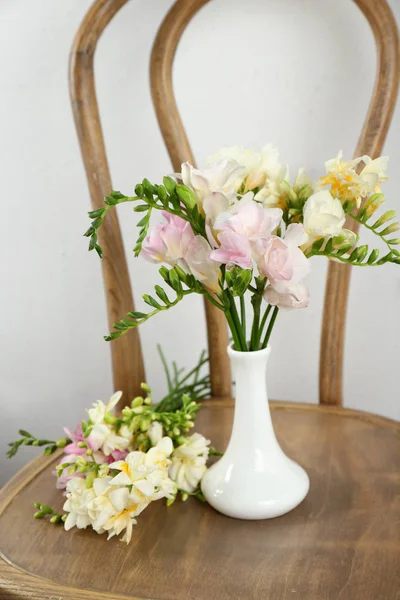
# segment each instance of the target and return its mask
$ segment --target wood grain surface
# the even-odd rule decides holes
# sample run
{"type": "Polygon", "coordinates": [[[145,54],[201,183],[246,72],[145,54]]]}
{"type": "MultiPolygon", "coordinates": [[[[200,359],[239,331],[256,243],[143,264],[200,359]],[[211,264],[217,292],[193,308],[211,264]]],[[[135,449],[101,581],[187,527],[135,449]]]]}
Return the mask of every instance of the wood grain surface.
{"type": "MultiPolygon", "coordinates": [[[[7,600],[18,598],[88,599],[107,598],[131,598],[166,600],[284,600],[294,598],[298,600],[398,600],[400,596],[400,446],[399,423],[342,408],[273,404],[273,418],[279,440],[286,452],[306,468],[311,480],[310,494],[298,508],[283,517],[267,521],[247,521],[233,520],[194,500],[167,508],[162,501],[155,503],[140,516],[129,547],[115,539],[109,541],[90,530],[65,533],[61,528],[32,518],[34,499],[61,508],[62,499],[54,487],[54,477],[48,459],[36,461],[1,492],[0,540],[2,556],[8,561],[0,569],[0,599],[7,600]],[[24,478],[28,484],[21,488],[24,478]]],[[[233,410],[231,402],[215,402],[200,412],[198,429],[207,434],[218,448],[223,448],[229,436],[233,410]]]]}

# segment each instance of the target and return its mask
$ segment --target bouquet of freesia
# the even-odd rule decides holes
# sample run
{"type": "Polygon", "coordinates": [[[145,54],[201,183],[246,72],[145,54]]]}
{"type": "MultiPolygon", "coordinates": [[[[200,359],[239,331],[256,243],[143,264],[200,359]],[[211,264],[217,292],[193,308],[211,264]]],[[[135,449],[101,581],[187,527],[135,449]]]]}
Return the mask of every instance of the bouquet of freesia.
{"type": "Polygon", "coordinates": [[[197,400],[209,395],[210,391],[209,375],[201,375],[200,371],[207,361],[203,352],[197,365],[186,374],[173,363],[171,372],[160,349],[168,383],[168,393],[159,404],[153,405],[150,388],[146,384],[142,384],[143,395],[136,398],[117,415],[114,410],[123,393],[117,391],[106,404],[98,400],[88,411],[88,418],[79,422],[75,430],[64,429],[66,436],[57,440],[39,439],[25,430],[19,430],[20,438],[9,444],[8,457],[13,457],[22,446],[44,446],[44,454],[49,455],[59,449],[64,449],[55,470],[56,487],[64,492],[66,497],[61,514],[47,505],[35,502],[35,518],[49,517],[50,523],[63,523],[67,531],[74,527],[84,529],[90,526],[98,533],[108,533],[108,539],[123,532],[122,541],[129,543],[136,518],[154,501],[165,498],[168,505],[172,504],[178,495],[185,501],[190,495],[204,501],[199,485],[205,472],[209,454],[219,455],[210,445],[210,441],[199,433],[190,433],[201,405],[197,400]]]}
{"type": "Polygon", "coordinates": [[[373,159],[364,156],[351,160],[342,160],[342,154],[326,163],[326,174],[314,183],[301,168],[294,181],[290,182],[287,167],[280,163],[277,149],[267,144],[259,153],[239,147],[225,148],[209,159],[206,167],[201,171],[184,162],[178,175],[164,177],[163,185],[152,184],[146,179],[137,185],[133,197],[115,191],[105,198],[105,206],[89,213],[92,223],[85,235],[90,238],[89,250],[95,249],[101,257],[102,250],[98,242],[98,230],[112,206],[128,202],[136,203],[134,210],[143,215],[138,224],[140,230],[134,252],[152,263],[164,263],[159,271],[165,286],[155,285],[155,295],[143,295],[144,302],[151,307],[150,312],[133,311],[114,325],[114,330],[105,340],[113,340],[157,314],[174,306],[188,294],[197,293],[206,296],[210,302],[224,312],[237,351],[253,351],[265,348],[268,344],[279,308],[291,309],[307,307],[310,295],[305,281],[310,269],[309,259],[314,256],[321,256],[355,266],[377,266],[389,262],[400,264],[399,239],[391,236],[399,229],[393,210],[386,211],[373,221],[372,217],[385,200],[379,185],[386,180],[387,157],[373,159]],[[363,225],[377,236],[386,250],[381,257],[378,249],[359,244],[358,235],[345,226],[346,221],[363,225]],[[253,315],[251,327],[247,330],[244,295],[250,293],[253,315]],[[163,222],[150,226],[153,211],[162,211],[163,222]]]}

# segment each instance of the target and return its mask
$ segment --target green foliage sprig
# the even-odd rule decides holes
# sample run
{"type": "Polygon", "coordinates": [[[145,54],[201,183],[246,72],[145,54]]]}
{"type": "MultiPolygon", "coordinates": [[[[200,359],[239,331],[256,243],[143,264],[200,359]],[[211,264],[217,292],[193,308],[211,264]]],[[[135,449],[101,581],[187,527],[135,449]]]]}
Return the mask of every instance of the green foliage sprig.
{"type": "Polygon", "coordinates": [[[34,518],[41,519],[50,516],[49,522],[53,524],[59,524],[65,522],[66,518],[67,518],[67,514],[60,514],[55,511],[50,507],[46,505],[41,504],[35,501],[34,506],[37,511],[34,515],[34,518]]]}
{"type": "Polygon", "coordinates": [[[55,452],[59,448],[64,448],[71,441],[67,438],[61,438],[55,441],[46,439],[39,439],[30,433],[24,430],[20,429],[18,433],[21,437],[17,440],[9,443],[9,449],[7,452],[7,457],[11,458],[16,455],[21,446],[30,446],[41,447],[46,446],[44,453],[45,455],[49,455],[55,452]]]}
{"type": "Polygon", "coordinates": [[[113,326],[117,331],[111,333],[103,339],[107,341],[111,341],[121,336],[129,330],[137,327],[158,313],[169,309],[177,304],[187,295],[197,291],[203,287],[192,276],[188,276],[180,269],[176,267],[169,270],[162,266],[160,273],[163,277],[165,282],[170,286],[176,295],[175,299],[171,300],[165,291],[161,286],[157,285],[154,288],[157,298],[147,294],[142,295],[143,301],[154,309],[147,313],[136,311],[132,311],[128,313],[126,318],[114,323],[113,326]],[[182,285],[189,286],[186,290],[182,285]]]}

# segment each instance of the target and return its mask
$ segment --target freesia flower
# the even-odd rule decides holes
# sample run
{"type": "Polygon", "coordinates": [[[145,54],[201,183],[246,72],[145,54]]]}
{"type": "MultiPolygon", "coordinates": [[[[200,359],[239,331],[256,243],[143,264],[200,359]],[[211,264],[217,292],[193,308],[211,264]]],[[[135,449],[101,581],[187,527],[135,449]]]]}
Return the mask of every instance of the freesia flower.
{"type": "Polygon", "coordinates": [[[102,401],[98,401],[92,404],[92,408],[87,411],[90,419],[93,424],[103,423],[106,413],[111,412],[122,397],[122,392],[117,390],[111,397],[106,405],[102,401]]]}
{"type": "Polygon", "coordinates": [[[162,214],[165,220],[162,224],[158,224],[151,228],[148,235],[143,243],[140,255],[148,261],[153,263],[164,262],[172,266],[179,264],[181,259],[185,256],[188,247],[194,236],[190,223],[179,217],[163,211],[162,214]]]}
{"type": "Polygon", "coordinates": [[[233,265],[237,265],[244,269],[252,269],[252,250],[249,239],[238,233],[231,230],[226,230],[219,233],[218,238],[221,245],[219,248],[211,252],[210,256],[211,260],[224,264],[233,265]]]}
{"type": "Polygon", "coordinates": [[[160,422],[158,421],[153,421],[147,431],[147,434],[149,438],[152,445],[152,446],[156,446],[161,440],[163,436],[163,428],[160,422]]]}
{"type": "Polygon", "coordinates": [[[187,162],[182,164],[180,176],[184,184],[193,191],[198,202],[199,209],[203,212],[203,201],[214,192],[220,192],[231,198],[237,190],[240,183],[240,176],[245,172],[245,168],[236,162],[235,160],[223,158],[201,170],[195,168],[187,162]]]}
{"type": "Polygon", "coordinates": [[[64,449],[64,453],[68,455],[72,455],[77,456],[85,454],[87,449],[77,446],[81,442],[86,442],[90,448],[91,447],[87,440],[84,437],[82,428],[82,424],[83,423],[79,422],[74,432],[67,428],[64,428],[66,435],[72,440],[70,444],[66,445],[64,449]]]}
{"type": "Polygon", "coordinates": [[[95,450],[101,449],[105,456],[107,457],[115,453],[116,451],[123,452],[127,450],[130,444],[130,440],[125,437],[118,435],[111,426],[105,423],[96,423],[93,427],[87,439],[91,447],[95,450]]]}
{"type": "Polygon", "coordinates": [[[93,482],[93,489],[95,493],[95,497],[88,505],[88,514],[92,523],[93,529],[99,533],[108,532],[108,539],[126,530],[124,535],[120,540],[129,543],[131,539],[133,525],[137,522],[135,518],[148,506],[151,500],[144,495],[138,496],[136,492],[131,493],[127,487],[117,486],[111,486],[112,477],[108,476],[103,478],[96,478],[93,482]]]}
{"type": "Polygon", "coordinates": [[[109,466],[121,472],[111,480],[111,485],[127,485],[132,486],[146,496],[150,497],[154,495],[155,491],[155,486],[149,477],[151,474],[160,469],[164,469],[166,475],[169,464],[169,457],[173,449],[173,445],[170,437],[163,437],[160,442],[146,453],[138,451],[129,453],[124,461],[117,461],[109,466]]]}
{"type": "Polygon", "coordinates": [[[67,499],[63,507],[64,510],[69,513],[64,525],[66,531],[75,526],[80,529],[83,529],[92,523],[88,513],[88,504],[94,499],[95,495],[93,488],[87,488],[85,479],[78,477],[73,477],[67,484],[66,493],[67,499]]]}
{"type": "Polygon", "coordinates": [[[258,202],[253,199],[253,195],[250,191],[238,202],[232,206],[228,212],[223,213],[217,218],[214,226],[217,231],[224,231],[228,230],[236,232],[245,237],[251,242],[255,242],[260,239],[268,239],[279,225],[282,219],[283,214],[281,209],[275,208],[265,208],[258,202]]]}
{"type": "Polygon", "coordinates": [[[258,265],[260,273],[267,277],[271,285],[277,289],[280,293],[284,293],[289,287],[302,281],[309,273],[309,262],[299,247],[307,240],[303,225],[299,224],[291,224],[288,228],[284,239],[273,235],[268,241],[263,240],[259,242],[257,249],[259,254],[258,265]]]}
{"type": "Polygon", "coordinates": [[[277,306],[284,309],[297,309],[307,307],[309,303],[309,291],[307,287],[303,282],[284,287],[283,285],[283,293],[279,293],[279,285],[275,286],[269,285],[266,288],[263,295],[264,298],[270,305],[277,306]]]}
{"type": "Polygon", "coordinates": [[[197,235],[193,239],[189,245],[185,256],[185,260],[191,274],[199,281],[203,284],[205,288],[214,293],[218,292],[220,288],[219,284],[220,270],[219,266],[212,258],[212,248],[203,236],[197,235]]]}
{"type": "Polygon", "coordinates": [[[208,162],[213,162],[224,158],[236,161],[240,165],[244,168],[236,183],[236,189],[238,190],[243,186],[244,193],[266,185],[266,182],[271,182],[280,176],[282,169],[279,158],[279,153],[275,146],[268,144],[262,148],[261,152],[257,152],[240,146],[226,147],[221,148],[218,153],[208,158],[208,162]]]}
{"type": "Polygon", "coordinates": [[[207,468],[206,463],[208,458],[210,441],[200,434],[196,433],[184,439],[186,440],[174,450],[169,471],[170,478],[175,481],[179,489],[189,493],[195,492],[207,468]]]}
{"type": "MultiPolygon", "coordinates": [[[[362,161],[365,164],[360,173],[361,178],[368,188],[368,193],[376,192],[380,192],[380,183],[387,181],[388,177],[386,173],[389,157],[387,156],[371,159],[369,156],[365,155],[356,160],[362,161]]],[[[368,194],[364,193],[361,195],[365,196],[368,194]]]]}
{"type": "Polygon", "coordinates": [[[341,202],[338,198],[334,198],[329,191],[323,190],[315,193],[309,197],[305,204],[303,209],[304,225],[305,230],[311,239],[336,236],[342,233],[346,217],[341,202]]]}
{"type": "Polygon", "coordinates": [[[348,200],[355,201],[357,206],[360,207],[362,198],[367,196],[374,192],[380,192],[380,183],[388,179],[386,172],[388,161],[388,157],[381,157],[374,160],[367,155],[351,160],[342,160],[342,152],[339,152],[337,157],[326,162],[326,167],[327,175],[318,180],[321,187],[330,186],[332,195],[343,203],[348,200]],[[365,164],[357,173],[357,170],[361,163],[365,164]]]}

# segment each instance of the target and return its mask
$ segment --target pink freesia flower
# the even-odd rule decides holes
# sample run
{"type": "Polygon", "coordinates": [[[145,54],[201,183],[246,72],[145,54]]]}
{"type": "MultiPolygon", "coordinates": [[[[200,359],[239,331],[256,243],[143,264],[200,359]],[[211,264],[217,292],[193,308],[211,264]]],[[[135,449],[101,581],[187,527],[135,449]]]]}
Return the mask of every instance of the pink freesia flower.
{"type": "Polygon", "coordinates": [[[76,455],[74,456],[82,455],[86,453],[86,448],[80,448],[78,445],[79,442],[86,442],[89,448],[94,449],[91,445],[89,439],[85,439],[83,434],[81,421],[79,422],[74,432],[67,428],[64,428],[66,435],[73,441],[64,448],[64,453],[68,455],[76,455]]]}
{"type": "Polygon", "coordinates": [[[257,244],[258,262],[258,266],[260,273],[266,276],[271,284],[279,293],[283,293],[288,289],[290,285],[298,283],[304,279],[309,273],[309,262],[298,246],[308,239],[301,224],[293,224],[288,227],[284,240],[274,235],[268,241],[262,240],[257,244]]]}
{"type": "Polygon", "coordinates": [[[191,273],[199,281],[210,291],[215,293],[220,290],[219,282],[220,272],[219,264],[212,257],[212,249],[208,242],[201,236],[197,235],[192,240],[184,257],[191,273]]]}
{"type": "Polygon", "coordinates": [[[236,265],[244,269],[252,269],[252,250],[250,242],[248,238],[234,231],[228,229],[219,233],[218,238],[220,242],[221,246],[217,249],[211,252],[210,258],[214,261],[225,264],[236,265]]]}
{"type": "Polygon", "coordinates": [[[254,243],[261,239],[268,239],[279,225],[282,219],[283,214],[281,209],[277,208],[265,208],[259,203],[254,201],[252,192],[249,192],[238,202],[230,207],[229,212],[222,213],[216,220],[214,227],[218,232],[220,230],[225,231],[229,230],[237,233],[247,238],[249,241],[254,243]]]}
{"type": "Polygon", "coordinates": [[[185,220],[179,217],[163,211],[162,214],[166,222],[158,224],[151,228],[148,235],[144,241],[140,255],[148,261],[153,263],[164,262],[173,266],[178,264],[179,260],[183,258],[187,250],[188,245],[194,237],[194,234],[190,224],[185,220]]]}
{"type": "Polygon", "coordinates": [[[106,462],[110,464],[115,461],[124,460],[130,451],[126,450],[122,450],[124,451],[118,450],[114,450],[109,456],[105,457],[103,458],[105,458],[104,462],[106,462]]]}
{"type": "MultiPolygon", "coordinates": [[[[284,293],[279,293],[277,289],[271,285],[267,286],[264,292],[264,299],[270,304],[285,309],[300,309],[308,306],[309,302],[309,291],[307,287],[304,283],[298,283],[284,288],[284,293]]],[[[278,289],[281,286],[277,285],[278,289]]]]}

